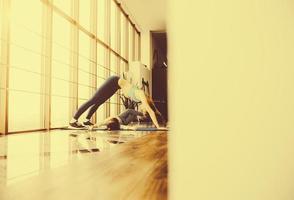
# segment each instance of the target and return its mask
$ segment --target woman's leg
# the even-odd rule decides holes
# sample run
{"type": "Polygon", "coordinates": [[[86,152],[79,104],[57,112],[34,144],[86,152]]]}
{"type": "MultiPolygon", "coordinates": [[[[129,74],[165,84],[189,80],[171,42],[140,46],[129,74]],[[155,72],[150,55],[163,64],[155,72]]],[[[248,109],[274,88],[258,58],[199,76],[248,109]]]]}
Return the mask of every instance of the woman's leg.
{"type": "Polygon", "coordinates": [[[74,119],[78,120],[81,115],[89,108],[92,106],[87,116],[87,119],[90,119],[95,112],[101,104],[102,104],[114,94],[120,88],[118,85],[119,76],[111,76],[106,80],[96,92],[91,99],[90,99],[82,105],[81,105],[77,111],[74,116],[74,119]]]}
{"type": "Polygon", "coordinates": [[[97,110],[98,108],[102,103],[101,104],[99,103],[97,104],[95,104],[95,105],[91,107],[86,117],[86,119],[90,120],[92,116],[97,110]]]}

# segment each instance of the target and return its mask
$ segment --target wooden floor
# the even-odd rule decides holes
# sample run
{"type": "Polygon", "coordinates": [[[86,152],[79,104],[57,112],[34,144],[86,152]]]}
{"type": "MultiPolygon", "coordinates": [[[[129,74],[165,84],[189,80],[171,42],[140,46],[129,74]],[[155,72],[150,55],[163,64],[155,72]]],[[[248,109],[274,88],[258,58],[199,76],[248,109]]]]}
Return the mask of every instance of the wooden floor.
{"type": "Polygon", "coordinates": [[[19,183],[0,187],[0,200],[39,200],[43,199],[54,200],[64,200],[68,199],[75,200],[90,200],[94,199],[109,200],[122,200],[126,199],[135,200],[163,200],[167,199],[168,174],[167,151],[167,132],[154,132],[128,142],[118,145],[110,151],[93,153],[86,156],[81,160],[74,160],[64,166],[43,172],[38,175],[19,183]]]}

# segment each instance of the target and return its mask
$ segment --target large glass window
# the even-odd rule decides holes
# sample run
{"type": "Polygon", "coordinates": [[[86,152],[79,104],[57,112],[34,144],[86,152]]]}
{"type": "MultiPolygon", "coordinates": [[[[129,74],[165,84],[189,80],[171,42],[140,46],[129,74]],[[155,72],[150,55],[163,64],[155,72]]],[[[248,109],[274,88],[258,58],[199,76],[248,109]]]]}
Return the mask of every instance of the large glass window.
{"type": "Polygon", "coordinates": [[[129,61],[134,61],[135,57],[134,59],[134,32],[135,32],[133,27],[131,23],[129,22],[128,28],[129,28],[128,32],[129,36],[128,35],[129,39],[128,38],[129,45],[128,43],[129,47],[128,49],[129,51],[129,61]]]}
{"type": "MultiPolygon", "coordinates": [[[[112,75],[121,75],[128,67],[128,62],[139,58],[140,38],[128,18],[123,14],[114,0],[97,0],[97,9],[92,8],[92,0],[75,1],[69,0],[52,0],[52,4],[45,1],[35,0],[10,0],[9,35],[9,52],[7,52],[9,60],[8,117],[8,132],[35,130],[47,128],[55,128],[67,126],[72,114],[80,106],[91,97],[94,92],[105,82],[106,78],[112,75]],[[89,32],[95,20],[97,24],[97,34],[92,36],[89,32]],[[91,16],[97,16],[97,19],[91,19],[91,16]],[[29,12],[23,8],[30,8],[29,12]]],[[[107,114],[114,115],[119,113],[122,108],[118,92],[99,109],[96,115],[98,121],[102,121],[107,114]]],[[[2,38],[3,11],[0,15],[0,56],[3,42],[7,42],[2,38]]],[[[0,87],[1,95],[6,90],[0,87]]],[[[0,12],[4,1],[0,1],[0,12]]],[[[2,62],[0,67],[6,67],[2,62]]],[[[85,118],[86,112],[81,118],[85,118]]]]}
{"type": "Polygon", "coordinates": [[[111,12],[110,19],[110,43],[112,48],[116,50],[117,50],[117,30],[118,32],[117,23],[117,6],[115,2],[113,1],[109,1],[111,2],[110,6],[111,4],[111,9],[110,14],[111,12]]]}
{"type": "Polygon", "coordinates": [[[42,28],[41,24],[42,20],[42,6],[41,1],[31,1],[11,0],[10,34],[11,32],[10,39],[11,40],[10,47],[10,62],[9,85],[9,123],[9,131],[12,132],[16,131],[40,129],[43,128],[42,115],[42,101],[44,93],[42,90],[42,76],[43,76],[41,68],[42,48],[42,28]],[[30,7],[30,12],[29,12],[23,7],[30,7]]]}
{"type": "Polygon", "coordinates": [[[53,5],[57,7],[57,8],[61,10],[65,13],[70,16],[71,14],[71,4],[72,0],[53,0],[53,5]]]}
{"type": "Polygon", "coordinates": [[[90,21],[91,11],[91,0],[82,0],[81,2],[80,0],[79,7],[79,17],[80,25],[86,29],[86,30],[90,31],[90,25],[91,19],[90,21]]]}
{"type": "Polygon", "coordinates": [[[126,18],[124,14],[121,14],[121,18],[120,16],[121,22],[121,31],[120,35],[121,39],[120,38],[121,42],[121,53],[122,57],[126,58],[127,60],[127,54],[126,50],[127,44],[127,28],[126,24],[127,22],[126,18]]]}
{"type": "MultiPolygon", "coordinates": [[[[3,13],[3,9],[2,11],[3,7],[3,4],[2,6],[3,2],[4,1],[0,1],[0,56],[1,56],[2,41],[2,25],[3,27],[2,21],[3,23],[2,18],[2,14],[1,13],[3,13]]],[[[0,67],[2,67],[2,63],[3,64],[0,60],[0,67]]],[[[1,92],[1,87],[0,90],[1,92]]]]}
{"type": "Polygon", "coordinates": [[[71,47],[70,46],[70,31],[72,24],[59,15],[53,12],[52,42],[52,64],[51,95],[52,93],[51,102],[51,127],[53,128],[65,126],[68,124],[70,103],[72,99],[70,95],[70,86],[73,84],[70,79],[70,72],[72,69],[70,62],[71,47]]]}
{"type": "Polygon", "coordinates": [[[138,61],[139,59],[140,61],[139,56],[139,52],[140,42],[139,38],[140,38],[139,34],[135,31],[134,40],[134,48],[135,46],[134,53],[134,59],[138,61]]]}
{"type": "Polygon", "coordinates": [[[100,0],[98,1],[97,2],[97,36],[99,40],[105,41],[106,35],[105,31],[106,25],[106,0],[100,0]]]}
{"type": "MultiPolygon", "coordinates": [[[[3,4],[2,6],[3,2],[4,1],[0,1],[0,58],[1,58],[2,52],[2,39],[3,41],[2,34],[2,25],[3,27],[2,21],[3,23],[2,19],[2,15],[1,13],[3,13],[3,4]]],[[[2,102],[2,97],[4,97],[4,92],[5,92],[4,88],[0,83],[0,106],[2,102]]],[[[3,64],[2,60],[0,60],[0,71],[2,71],[1,68],[4,67],[4,62],[3,64]]],[[[3,119],[1,117],[2,117],[1,112],[0,110],[0,121],[0,123],[3,119]]]]}

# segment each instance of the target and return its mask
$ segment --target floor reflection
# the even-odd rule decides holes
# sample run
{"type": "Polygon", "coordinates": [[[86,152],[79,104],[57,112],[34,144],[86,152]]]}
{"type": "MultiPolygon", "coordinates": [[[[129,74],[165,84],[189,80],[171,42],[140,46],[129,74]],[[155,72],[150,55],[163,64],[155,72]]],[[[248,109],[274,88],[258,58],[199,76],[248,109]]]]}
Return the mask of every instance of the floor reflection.
{"type": "Polygon", "coordinates": [[[108,151],[117,145],[121,144],[138,137],[148,134],[148,132],[124,131],[109,132],[105,131],[77,131],[55,130],[48,132],[40,132],[16,134],[0,137],[0,185],[9,185],[40,173],[41,171],[62,166],[74,159],[82,159],[84,156],[95,153],[99,153],[103,151],[108,151]]]}

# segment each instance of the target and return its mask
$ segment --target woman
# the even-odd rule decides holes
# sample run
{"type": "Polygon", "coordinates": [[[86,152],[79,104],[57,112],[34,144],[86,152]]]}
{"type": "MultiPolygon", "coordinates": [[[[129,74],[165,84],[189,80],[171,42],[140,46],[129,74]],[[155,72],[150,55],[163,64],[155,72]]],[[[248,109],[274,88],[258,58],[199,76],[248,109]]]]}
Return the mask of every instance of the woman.
{"type": "Polygon", "coordinates": [[[108,118],[98,125],[96,126],[98,127],[106,125],[104,126],[106,126],[108,130],[118,130],[120,129],[120,125],[127,125],[136,120],[138,120],[138,118],[142,118],[144,115],[144,114],[133,109],[128,109],[126,110],[117,116],[108,118]]]}
{"type": "Polygon", "coordinates": [[[149,115],[152,121],[157,128],[160,128],[156,117],[155,112],[158,112],[157,109],[154,112],[150,105],[151,99],[147,97],[143,91],[139,89],[135,86],[131,84],[127,81],[123,79],[118,76],[110,76],[104,83],[89,100],[79,107],[69,124],[70,126],[69,128],[77,129],[81,129],[85,126],[90,126],[94,125],[89,121],[100,105],[101,105],[113,95],[120,89],[121,89],[123,95],[131,99],[136,102],[141,102],[143,108],[149,115]],[[86,121],[81,124],[78,121],[79,118],[89,107],[90,109],[86,117],[86,121]]]}

